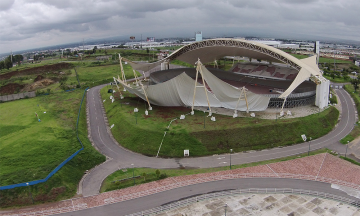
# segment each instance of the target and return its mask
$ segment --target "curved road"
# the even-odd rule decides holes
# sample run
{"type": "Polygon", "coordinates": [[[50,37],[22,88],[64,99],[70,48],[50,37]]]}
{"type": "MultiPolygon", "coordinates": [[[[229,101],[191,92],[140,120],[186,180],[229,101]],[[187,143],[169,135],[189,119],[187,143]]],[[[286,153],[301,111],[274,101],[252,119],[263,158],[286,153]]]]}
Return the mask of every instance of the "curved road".
{"type": "MultiPolygon", "coordinates": [[[[89,120],[91,137],[95,146],[100,152],[109,158],[106,162],[92,169],[84,178],[82,184],[82,192],[83,196],[88,196],[98,194],[103,180],[109,175],[120,168],[131,167],[132,163],[136,167],[163,168],[193,167],[206,168],[212,167],[227,166],[229,161],[229,154],[217,155],[198,158],[187,158],[165,159],[145,156],[132,152],[121,147],[110,135],[104,119],[105,114],[102,108],[102,100],[100,96],[100,89],[106,85],[92,87],[87,94],[87,104],[89,111],[89,120]]],[[[345,147],[338,142],[352,130],[356,119],[355,108],[349,94],[342,89],[337,90],[338,100],[341,100],[342,111],[341,118],[336,128],[326,135],[318,139],[311,141],[311,150],[327,147],[341,153],[345,153],[345,147]]],[[[232,164],[241,164],[267,160],[271,159],[284,157],[301,153],[307,152],[309,147],[308,143],[304,143],[291,146],[247,153],[236,153],[232,154],[232,164]]]]}
{"type": "Polygon", "coordinates": [[[287,188],[308,190],[326,193],[336,195],[354,200],[360,202],[360,199],[357,199],[346,194],[345,192],[331,188],[331,184],[320,182],[291,179],[280,179],[255,178],[251,179],[238,179],[226,180],[197,184],[178,188],[147,196],[135,199],[112,204],[63,214],[60,215],[76,216],[118,215],[125,215],[137,212],[143,211],[186,198],[207,193],[216,192],[226,190],[254,188],[287,188]]]}

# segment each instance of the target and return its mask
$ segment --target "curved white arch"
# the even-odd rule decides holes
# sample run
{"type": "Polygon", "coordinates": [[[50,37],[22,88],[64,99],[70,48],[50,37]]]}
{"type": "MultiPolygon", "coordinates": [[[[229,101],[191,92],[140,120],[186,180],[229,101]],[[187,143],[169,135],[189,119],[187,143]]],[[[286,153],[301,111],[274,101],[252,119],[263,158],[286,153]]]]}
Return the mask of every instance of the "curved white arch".
{"type": "Polygon", "coordinates": [[[129,61],[130,64],[134,69],[146,71],[151,69],[159,65],[164,62],[170,62],[171,60],[178,59],[193,64],[199,59],[204,63],[206,63],[220,58],[226,56],[244,56],[264,60],[271,62],[281,62],[299,71],[297,76],[285,92],[278,97],[284,99],[298,86],[303,82],[313,76],[315,80],[320,83],[323,79],[322,74],[316,64],[316,56],[314,56],[300,60],[293,56],[276,48],[260,43],[238,39],[219,38],[217,39],[212,39],[196,42],[193,43],[180,48],[164,59],[154,63],[148,64],[139,64],[129,61]]]}

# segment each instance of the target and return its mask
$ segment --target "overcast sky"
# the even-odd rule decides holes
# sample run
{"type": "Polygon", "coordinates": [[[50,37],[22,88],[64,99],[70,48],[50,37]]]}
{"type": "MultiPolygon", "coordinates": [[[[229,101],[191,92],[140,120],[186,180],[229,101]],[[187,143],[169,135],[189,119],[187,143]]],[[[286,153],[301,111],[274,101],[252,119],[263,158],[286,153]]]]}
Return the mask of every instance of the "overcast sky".
{"type": "Polygon", "coordinates": [[[299,38],[310,37],[314,38],[327,37],[360,41],[360,5],[358,0],[57,0],[56,0],[0,0],[0,53],[74,42],[90,39],[118,36],[127,36],[134,35],[138,39],[142,32],[143,38],[153,36],[158,38],[182,36],[193,37],[195,31],[203,31],[203,37],[220,36],[241,36],[252,35],[259,36],[299,38]]]}

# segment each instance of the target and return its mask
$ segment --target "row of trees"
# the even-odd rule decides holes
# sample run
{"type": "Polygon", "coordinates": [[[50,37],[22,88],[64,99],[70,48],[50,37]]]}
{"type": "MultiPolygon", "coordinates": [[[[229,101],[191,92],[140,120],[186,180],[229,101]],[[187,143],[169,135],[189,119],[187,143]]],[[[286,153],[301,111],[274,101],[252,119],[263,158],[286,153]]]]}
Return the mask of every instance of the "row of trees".
{"type": "Polygon", "coordinates": [[[4,61],[0,61],[0,70],[5,69],[11,69],[9,68],[13,67],[13,63],[18,63],[19,65],[22,60],[23,62],[23,56],[21,55],[12,55],[12,59],[10,54],[4,61]]]}

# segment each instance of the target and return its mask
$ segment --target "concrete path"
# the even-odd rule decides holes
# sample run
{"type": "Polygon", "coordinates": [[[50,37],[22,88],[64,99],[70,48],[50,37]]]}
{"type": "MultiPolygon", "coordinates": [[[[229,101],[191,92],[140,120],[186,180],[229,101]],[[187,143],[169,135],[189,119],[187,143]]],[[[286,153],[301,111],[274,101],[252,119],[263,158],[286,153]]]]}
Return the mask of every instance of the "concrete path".
{"type": "MultiPolygon", "coordinates": [[[[91,138],[96,148],[109,159],[102,164],[92,169],[84,178],[82,182],[82,192],[83,196],[88,196],[98,194],[102,182],[107,176],[120,168],[131,167],[133,163],[135,167],[164,168],[193,167],[206,168],[212,167],[229,166],[229,154],[194,158],[163,159],[159,158],[149,157],[132,152],[121,147],[112,137],[109,129],[104,118],[105,114],[102,105],[102,100],[100,96],[100,90],[104,85],[91,88],[87,95],[87,105],[88,109],[91,138]]],[[[335,92],[337,92],[338,98],[341,102],[343,112],[336,128],[328,134],[318,139],[311,141],[311,150],[328,147],[337,151],[343,154],[345,153],[345,147],[338,142],[351,131],[356,120],[355,109],[350,95],[344,89],[340,89],[335,92]]],[[[267,160],[284,157],[301,153],[307,152],[309,148],[309,143],[304,143],[291,146],[247,153],[238,153],[232,154],[232,164],[241,164],[267,160]]]]}

